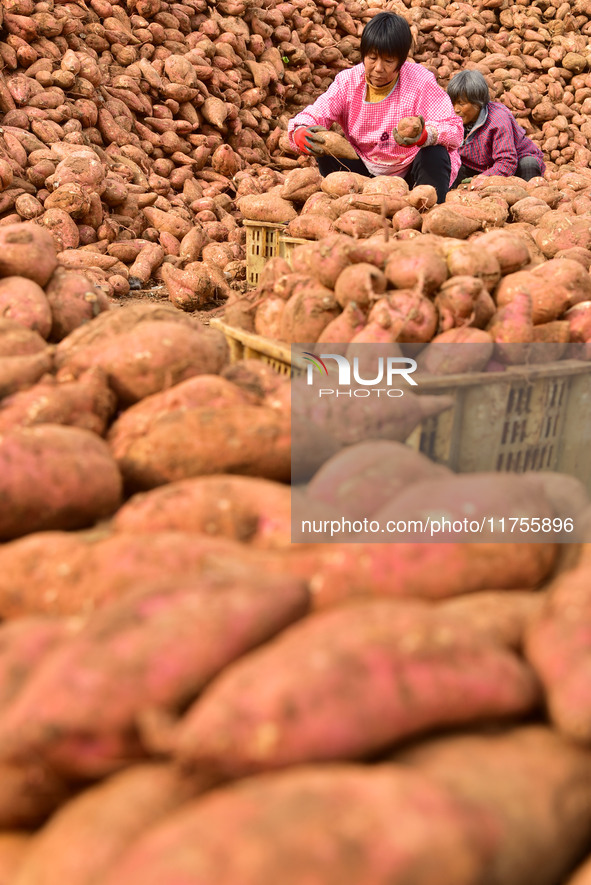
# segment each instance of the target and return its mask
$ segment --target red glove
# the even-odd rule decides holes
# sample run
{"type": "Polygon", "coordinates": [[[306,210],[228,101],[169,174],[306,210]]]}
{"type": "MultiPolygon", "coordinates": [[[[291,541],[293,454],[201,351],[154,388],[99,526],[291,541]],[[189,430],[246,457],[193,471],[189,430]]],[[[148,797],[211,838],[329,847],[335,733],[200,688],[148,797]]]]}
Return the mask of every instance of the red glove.
{"type": "Polygon", "coordinates": [[[396,129],[393,132],[394,139],[400,146],[421,146],[426,142],[428,135],[423,117],[418,115],[417,119],[422,123],[422,129],[418,136],[413,138],[409,137],[401,137],[398,133],[396,129]]]}
{"type": "Polygon", "coordinates": [[[321,155],[323,152],[321,146],[324,142],[323,138],[315,133],[327,130],[320,126],[312,126],[310,127],[300,127],[295,130],[293,135],[293,139],[300,152],[310,155],[321,155]]]}

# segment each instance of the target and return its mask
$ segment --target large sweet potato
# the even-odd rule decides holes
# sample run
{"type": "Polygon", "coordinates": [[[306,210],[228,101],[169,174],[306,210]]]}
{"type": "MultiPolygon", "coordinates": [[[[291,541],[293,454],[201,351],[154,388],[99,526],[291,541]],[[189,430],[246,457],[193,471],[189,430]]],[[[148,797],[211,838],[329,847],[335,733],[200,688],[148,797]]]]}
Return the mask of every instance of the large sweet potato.
{"type": "Polygon", "coordinates": [[[148,489],[172,481],[213,473],[236,473],[284,481],[289,480],[291,467],[291,446],[289,416],[262,406],[235,405],[222,410],[209,407],[200,407],[174,411],[158,416],[143,437],[119,442],[116,437],[111,442],[112,452],[130,489],[148,489]]]}
{"type": "Polygon", "coordinates": [[[0,316],[12,320],[37,332],[45,339],[49,338],[52,322],[51,309],[43,289],[34,281],[24,277],[8,276],[0,280],[0,316]]]}
{"type": "Polygon", "coordinates": [[[0,437],[0,496],[4,503],[0,516],[0,538],[5,540],[45,529],[65,529],[82,528],[112,514],[119,506],[122,488],[121,475],[106,443],[94,433],[79,428],[45,424],[34,427],[13,429],[0,437]]]}
{"type": "Polygon", "coordinates": [[[52,320],[51,329],[49,337],[51,341],[60,341],[76,328],[92,319],[100,313],[110,308],[110,302],[106,295],[93,285],[84,274],[64,268],[58,268],[52,276],[45,290],[46,296],[51,310],[52,320]]]}
{"type": "Polygon", "coordinates": [[[345,448],[325,463],[307,485],[307,495],[311,498],[329,504],[342,513],[357,519],[369,516],[390,500],[403,488],[427,477],[436,478],[448,475],[448,469],[431,461],[424,455],[399,442],[380,440],[369,440],[345,448]]]}
{"type": "Polygon", "coordinates": [[[588,689],[589,643],[588,614],[591,607],[591,596],[589,592],[589,562],[585,559],[576,569],[564,572],[553,585],[545,606],[539,617],[532,624],[526,638],[526,655],[538,674],[545,690],[549,714],[556,727],[568,737],[588,745],[591,741],[591,706],[588,689]]]}
{"type": "Polygon", "coordinates": [[[293,578],[248,578],[245,568],[234,573],[225,570],[181,580],[171,586],[167,581],[131,594],[95,613],[77,635],[55,649],[37,667],[0,721],[0,758],[13,762],[25,762],[34,757],[49,761],[54,769],[71,776],[97,777],[124,766],[128,760],[143,754],[135,727],[141,713],[152,706],[176,711],[192,700],[212,678],[229,663],[307,613],[309,598],[305,582],[293,578]]]}
{"type": "Polygon", "coordinates": [[[25,223],[13,224],[0,227],[0,277],[14,276],[25,277],[35,282],[41,287],[45,286],[58,264],[54,242],[50,232],[34,223],[25,223]]]}
{"type": "Polygon", "coordinates": [[[77,380],[59,382],[51,375],[26,390],[6,397],[0,401],[0,433],[13,427],[41,424],[61,424],[84,428],[93,431],[99,435],[103,435],[109,421],[115,412],[116,398],[108,385],[105,373],[100,368],[96,367],[83,373],[77,380]]]}
{"type": "Polygon", "coordinates": [[[147,763],[131,767],[102,783],[88,788],[65,804],[37,834],[16,876],[12,881],[14,885],[58,885],[67,881],[71,885],[90,885],[105,874],[134,839],[139,837],[145,829],[159,821],[199,793],[199,782],[187,779],[169,765],[158,763],[147,763]]]}
{"type": "Polygon", "coordinates": [[[495,841],[487,816],[471,804],[457,799],[416,772],[384,766],[341,765],[306,767],[242,781],[191,802],[135,842],[102,882],[106,885],[129,885],[130,881],[151,885],[208,885],[264,885],[277,881],[285,885],[392,885],[405,882],[423,885],[473,885],[482,876],[495,841]]]}
{"type": "Polygon", "coordinates": [[[486,881],[494,885],[527,885],[534,882],[544,885],[561,883],[588,846],[588,834],[591,823],[591,800],[590,753],[568,742],[557,733],[544,726],[533,725],[490,734],[467,733],[426,740],[393,756],[394,763],[406,765],[433,779],[456,795],[493,815],[498,841],[497,849],[487,869],[486,881]]]}
{"type": "Polygon", "coordinates": [[[522,714],[534,709],[539,701],[539,688],[533,672],[508,650],[464,628],[460,619],[445,616],[441,610],[416,601],[379,600],[345,607],[310,617],[288,629],[270,643],[235,662],[213,681],[181,721],[174,744],[175,757],[183,764],[233,777],[304,762],[363,758],[412,735],[445,726],[522,714]],[[264,680],[264,694],[255,690],[264,680]]]}
{"type": "Polygon", "coordinates": [[[121,403],[130,404],[193,376],[203,374],[214,374],[222,368],[227,358],[227,345],[224,336],[215,330],[189,326],[181,323],[145,320],[139,323],[130,330],[93,343],[69,355],[59,351],[57,364],[75,377],[92,366],[99,366],[106,372],[111,386],[121,403]]]}
{"type": "Polygon", "coordinates": [[[219,475],[184,480],[132,497],[117,513],[113,523],[115,530],[147,532],[177,529],[233,539],[262,547],[286,546],[291,542],[291,495],[289,486],[254,477],[219,475]]]}

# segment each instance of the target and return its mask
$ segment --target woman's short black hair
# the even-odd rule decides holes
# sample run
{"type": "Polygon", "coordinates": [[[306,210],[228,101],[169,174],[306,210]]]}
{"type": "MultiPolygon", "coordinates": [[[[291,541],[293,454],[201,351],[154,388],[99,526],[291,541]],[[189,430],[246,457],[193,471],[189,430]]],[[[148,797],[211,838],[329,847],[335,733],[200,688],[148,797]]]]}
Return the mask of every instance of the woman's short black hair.
{"type": "Polygon", "coordinates": [[[373,17],[365,27],[362,33],[360,45],[360,51],[362,59],[371,52],[375,52],[381,56],[396,58],[401,66],[406,60],[412,44],[412,36],[409,25],[403,17],[391,12],[382,12],[373,17]]]}
{"type": "Polygon", "coordinates": [[[447,92],[453,104],[457,99],[466,100],[472,104],[482,108],[486,106],[490,100],[489,88],[484,77],[480,72],[471,70],[461,71],[454,75],[447,87],[447,92]]]}

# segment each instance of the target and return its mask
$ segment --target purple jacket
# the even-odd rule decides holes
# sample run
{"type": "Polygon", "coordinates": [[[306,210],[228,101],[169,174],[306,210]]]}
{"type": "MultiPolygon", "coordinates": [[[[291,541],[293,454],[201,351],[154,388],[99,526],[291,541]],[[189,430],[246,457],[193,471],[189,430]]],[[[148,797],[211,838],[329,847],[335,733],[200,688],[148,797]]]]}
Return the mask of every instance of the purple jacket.
{"type": "Polygon", "coordinates": [[[512,114],[503,104],[490,102],[483,109],[459,150],[463,164],[475,170],[480,174],[489,175],[511,176],[515,174],[519,160],[526,156],[533,156],[540,162],[542,175],[545,170],[542,151],[526,135],[524,131],[516,122],[512,114]]]}

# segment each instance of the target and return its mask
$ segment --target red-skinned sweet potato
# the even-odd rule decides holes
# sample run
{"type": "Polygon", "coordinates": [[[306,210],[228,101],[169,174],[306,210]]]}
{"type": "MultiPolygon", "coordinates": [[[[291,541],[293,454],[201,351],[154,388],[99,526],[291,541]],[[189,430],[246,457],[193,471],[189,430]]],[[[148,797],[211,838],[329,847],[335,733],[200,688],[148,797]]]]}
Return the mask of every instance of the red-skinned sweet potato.
{"type": "Polygon", "coordinates": [[[0,437],[0,481],[2,498],[6,503],[0,515],[0,537],[5,540],[45,529],[62,529],[82,528],[112,514],[119,506],[122,488],[121,476],[107,445],[95,433],[75,427],[42,424],[35,427],[13,429],[0,437]]]}
{"type": "Polygon", "coordinates": [[[362,758],[411,735],[433,728],[528,712],[539,703],[539,687],[531,670],[509,651],[463,629],[460,622],[423,603],[380,600],[341,608],[313,616],[283,632],[279,637],[231,665],[213,681],[181,721],[174,743],[174,755],[182,764],[233,777],[304,762],[362,758]],[[253,691],[265,673],[265,695],[253,691]],[[285,710],[292,710],[287,726],[285,710]],[[385,706],[381,689],[389,699],[385,706]]]}
{"type": "Polygon", "coordinates": [[[247,780],[214,792],[184,807],[138,840],[104,880],[104,885],[122,885],[138,881],[148,885],[214,882],[218,885],[257,885],[280,880],[284,885],[300,885],[304,882],[341,885],[348,881],[372,883],[419,882],[423,885],[469,885],[478,879],[496,842],[484,812],[458,800],[417,773],[395,768],[340,765],[308,767],[247,780]],[[227,851],[227,836],[230,831],[233,851],[227,851]],[[401,822],[394,829],[392,820],[401,822]]]}
{"type": "Polygon", "coordinates": [[[130,759],[143,754],[135,726],[141,713],[153,706],[176,713],[199,694],[204,686],[234,659],[262,643],[308,612],[309,598],[305,582],[287,577],[248,578],[245,569],[222,568],[216,573],[189,576],[174,583],[164,582],[130,593],[93,615],[77,634],[50,653],[32,674],[1,720],[0,729],[0,758],[17,762],[36,757],[50,761],[53,768],[70,776],[97,777],[121,768],[130,759]]]}
{"type": "Polygon", "coordinates": [[[8,276],[0,279],[0,314],[3,318],[10,319],[39,333],[43,338],[48,339],[52,323],[51,309],[43,289],[35,282],[24,277],[8,276]]]}
{"type": "Polygon", "coordinates": [[[64,805],[39,832],[20,866],[18,877],[19,885],[57,885],[66,881],[72,885],[87,885],[106,873],[133,840],[145,830],[200,793],[201,784],[197,779],[189,780],[164,762],[136,765],[98,785],[89,787],[64,805]],[[108,822],[108,831],[97,841],[97,832],[108,822]]]}
{"type": "Polygon", "coordinates": [[[222,536],[259,547],[287,546],[291,541],[291,501],[290,488],[285,485],[258,478],[242,476],[215,475],[169,483],[159,489],[133,496],[118,512],[113,522],[114,530],[146,532],[177,529],[215,536],[222,536]]]}

